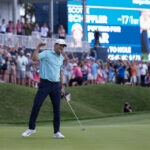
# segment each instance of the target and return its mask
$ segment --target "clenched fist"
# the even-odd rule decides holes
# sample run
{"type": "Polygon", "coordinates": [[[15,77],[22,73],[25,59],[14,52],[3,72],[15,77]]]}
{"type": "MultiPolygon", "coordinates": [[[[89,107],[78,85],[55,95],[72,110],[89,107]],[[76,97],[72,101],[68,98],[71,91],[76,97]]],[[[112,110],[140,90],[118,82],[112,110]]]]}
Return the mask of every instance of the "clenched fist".
{"type": "Polygon", "coordinates": [[[46,42],[40,42],[38,46],[41,47],[45,46],[46,44],[46,42]]]}

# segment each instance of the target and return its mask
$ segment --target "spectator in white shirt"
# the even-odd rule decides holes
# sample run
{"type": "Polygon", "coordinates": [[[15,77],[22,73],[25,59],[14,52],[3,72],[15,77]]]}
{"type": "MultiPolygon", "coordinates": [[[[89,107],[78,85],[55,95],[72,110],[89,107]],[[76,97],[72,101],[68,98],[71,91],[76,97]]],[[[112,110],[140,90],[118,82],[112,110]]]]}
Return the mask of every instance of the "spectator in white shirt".
{"type": "Polygon", "coordinates": [[[48,35],[48,30],[49,30],[46,23],[45,22],[41,28],[41,37],[42,37],[46,38],[48,35]]]}
{"type": "Polygon", "coordinates": [[[25,51],[21,50],[18,57],[17,58],[17,62],[16,60],[17,66],[16,68],[17,72],[17,84],[24,85],[25,85],[26,71],[26,65],[28,64],[28,60],[27,57],[24,56],[24,52],[25,51]]]}
{"type": "Polygon", "coordinates": [[[7,26],[5,22],[5,19],[2,19],[2,24],[0,26],[0,32],[2,33],[6,33],[7,29],[7,26]]]}
{"type": "Polygon", "coordinates": [[[59,25],[58,32],[58,33],[60,39],[65,39],[66,35],[65,30],[63,26],[64,25],[59,25]]]}
{"type": "Polygon", "coordinates": [[[147,67],[146,63],[142,62],[144,61],[142,60],[140,65],[140,69],[141,79],[141,86],[145,86],[145,78],[147,74],[148,67],[147,67]]]}

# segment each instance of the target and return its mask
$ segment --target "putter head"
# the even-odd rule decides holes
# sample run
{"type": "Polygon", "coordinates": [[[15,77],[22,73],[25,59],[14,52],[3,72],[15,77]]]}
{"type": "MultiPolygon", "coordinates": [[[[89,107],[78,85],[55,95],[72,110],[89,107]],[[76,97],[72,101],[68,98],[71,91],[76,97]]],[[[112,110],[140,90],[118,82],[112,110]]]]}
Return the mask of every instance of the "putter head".
{"type": "Polygon", "coordinates": [[[65,90],[63,95],[61,95],[61,98],[67,101],[68,103],[71,99],[71,93],[65,90]]]}

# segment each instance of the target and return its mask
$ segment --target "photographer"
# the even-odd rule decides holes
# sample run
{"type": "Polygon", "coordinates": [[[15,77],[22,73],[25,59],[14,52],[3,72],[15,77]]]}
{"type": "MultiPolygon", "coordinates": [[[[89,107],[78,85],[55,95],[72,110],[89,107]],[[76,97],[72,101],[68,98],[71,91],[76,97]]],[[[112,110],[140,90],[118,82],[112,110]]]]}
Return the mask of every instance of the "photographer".
{"type": "Polygon", "coordinates": [[[126,101],[122,110],[122,112],[126,113],[127,112],[133,112],[133,110],[129,103],[127,102],[126,101]]]}

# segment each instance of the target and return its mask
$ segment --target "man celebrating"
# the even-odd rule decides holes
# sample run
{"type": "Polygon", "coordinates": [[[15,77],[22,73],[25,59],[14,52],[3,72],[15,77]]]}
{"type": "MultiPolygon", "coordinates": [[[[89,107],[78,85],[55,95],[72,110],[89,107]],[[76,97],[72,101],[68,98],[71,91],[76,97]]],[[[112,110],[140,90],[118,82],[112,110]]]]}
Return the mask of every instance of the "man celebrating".
{"type": "Polygon", "coordinates": [[[38,45],[32,57],[33,61],[37,61],[40,60],[40,71],[39,75],[40,77],[40,81],[39,88],[35,97],[29,122],[29,129],[27,129],[23,134],[22,132],[22,136],[26,137],[32,135],[30,134],[36,133],[35,126],[36,120],[41,106],[45,99],[48,95],[50,96],[53,108],[53,113],[54,113],[53,117],[54,137],[55,138],[64,138],[64,137],[60,132],[60,104],[61,94],[64,94],[64,89],[62,85],[63,84],[62,77],[63,59],[64,59],[61,53],[66,45],[65,41],[62,39],[57,39],[54,45],[54,50],[46,50],[40,53],[39,52],[40,47],[44,46],[47,44],[43,42],[42,42],[38,45]]]}

